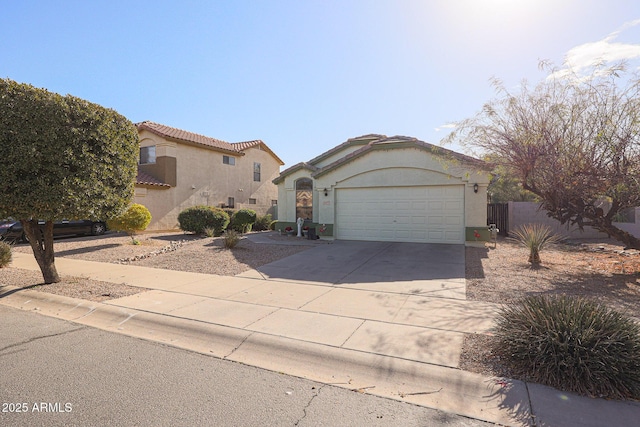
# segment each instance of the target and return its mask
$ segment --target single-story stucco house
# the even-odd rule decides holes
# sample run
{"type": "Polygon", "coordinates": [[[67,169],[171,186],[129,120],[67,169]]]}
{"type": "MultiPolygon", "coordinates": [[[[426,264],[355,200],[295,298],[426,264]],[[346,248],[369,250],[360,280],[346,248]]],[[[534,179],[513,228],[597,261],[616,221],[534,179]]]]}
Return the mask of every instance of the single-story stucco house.
{"type": "Polygon", "coordinates": [[[283,162],[262,140],[233,143],[148,121],[136,124],[140,141],[140,154],[137,179],[135,185],[135,202],[145,205],[151,212],[152,220],[147,230],[172,230],[178,227],[177,217],[182,210],[195,205],[204,205],[237,209],[249,208],[261,215],[274,212],[276,206],[278,191],[272,181],[278,175],[283,162]]]}
{"type": "Polygon", "coordinates": [[[358,240],[460,244],[472,245],[488,238],[487,225],[487,188],[490,178],[487,166],[483,161],[409,137],[371,134],[350,139],[307,162],[301,162],[283,171],[273,181],[278,187],[278,230],[292,227],[295,231],[297,218],[305,219],[305,226],[315,228],[316,234],[323,238],[358,240]]]}

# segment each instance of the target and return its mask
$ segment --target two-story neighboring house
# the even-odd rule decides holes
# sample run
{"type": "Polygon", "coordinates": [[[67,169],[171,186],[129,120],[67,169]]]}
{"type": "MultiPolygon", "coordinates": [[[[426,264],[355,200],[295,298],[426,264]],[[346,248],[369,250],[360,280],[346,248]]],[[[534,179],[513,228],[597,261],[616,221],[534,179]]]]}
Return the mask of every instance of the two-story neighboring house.
{"type": "Polygon", "coordinates": [[[272,181],[278,176],[282,160],[261,140],[232,143],[147,121],[137,124],[140,142],[140,158],[135,190],[135,202],[142,204],[150,210],[153,219],[148,230],[169,230],[178,228],[177,215],[186,208],[197,205],[205,205],[238,209],[251,208],[261,215],[274,212],[279,190],[272,181]]]}

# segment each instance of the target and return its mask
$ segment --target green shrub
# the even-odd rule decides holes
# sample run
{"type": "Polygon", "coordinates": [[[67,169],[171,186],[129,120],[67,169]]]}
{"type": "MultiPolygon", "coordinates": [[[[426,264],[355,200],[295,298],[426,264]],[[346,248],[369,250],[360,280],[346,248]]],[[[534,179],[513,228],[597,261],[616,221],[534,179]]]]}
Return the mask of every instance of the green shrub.
{"type": "Polygon", "coordinates": [[[145,230],[151,221],[151,215],[148,209],[144,206],[140,204],[132,204],[123,214],[113,219],[106,221],[109,229],[117,231],[125,231],[132,239],[134,244],[138,244],[134,236],[136,232],[145,230]]]}
{"type": "Polygon", "coordinates": [[[269,225],[269,230],[273,230],[272,231],[276,230],[276,227],[278,223],[278,220],[273,220],[269,225]]]}
{"type": "Polygon", "coordinates": [[[235,209],[226,208],[224,209],[223,209],[228,215],[230,219],[229,223],[227,224],[226,229],[234,229],[234,218],[236,211],[235,209]]]}
{"type": "Polygon", "coordinates": [[[255,211],[250,209],[240,209],[234,214],[233,219],[233,229],[238,232],[245,233],[251,231],[252,225],[256,222],[257,216],[255,211]]]}
{"type": "Polygon", "coordinates": [[[204,234],[206,228],[212,228],[216,235],[220,235],[225,229],[229,222],[229,217],[226,212],[219,208],[207,206],[195,206],[183,210],[178,216],[179,227],[184,231],[199,234],[204,234]]]}
{"type": "Polygon", "coordinates": [[[268,230],[272,221],[272,218],[271,214],[267,214],[263,216],[258,216],[252,228],[255,231],[263,231],[268,230]]]}
{"type": "Polygon", "coordinates": [[[530,296],[499,311],[496,330],[496,341],[492,349],[511,370],[515,376],[561,389],[591,396],[615,399],[640,399],[640,325],[631,318],[607,307],[600,303],[582,298],[563,296],[530,296]]]}
{"type": "Polygon", "coordinates": [[[234,248],[239,242],[240,240],[240,236],[236,231],[232,230],[226,230],[224,234],[224,236],[223,240],[225,248],[230,249],[234,248]]]}
{"type": "Polygon", "coordinates": [[[529,249],[529,257],[528,262],[534,265],[539,265],[541,262],[540,253],[547,244],[558,242],[561,238],[552,232],[551,228],[546,225],[533,223],[535,224],[525,224],[518,227],[513,231],[510,232],[512,235],[511,239],[520,243],[524,246],[529,249]]]}
{"type": "Polygon", "coordinates": [[[9,265],[12,259],[12,246],[3,241],[0,241],[0,269],[9,265]]]}

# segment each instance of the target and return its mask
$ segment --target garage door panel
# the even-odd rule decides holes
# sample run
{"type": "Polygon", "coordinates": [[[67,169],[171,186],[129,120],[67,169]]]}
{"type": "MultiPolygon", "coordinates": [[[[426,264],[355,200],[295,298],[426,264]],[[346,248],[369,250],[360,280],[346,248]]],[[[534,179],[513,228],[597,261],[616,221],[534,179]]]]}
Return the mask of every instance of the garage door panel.
{"type": "Polygon", "coordinates": [[[463,186],[423,186],[419,187],[354,188],[338,189],[336,193],[336,236],[341,239],[426,242],[441,243],[464,243],[464,233],[464,192],[463,186]]]}
{"type": "Polygon", "coordinates": [[[459,226],[462,227],[463,226],[461,217],[446,217],[444,218],[446,226],[447,225],[455,226],[459,226]]]}
{"type": "Polygon", "coordinates": [[[427,220],[425,216],[412,216],[411,219],[411,223],[415,225],[425,225],[427,220]]]}
{"type": "Polygon", "coordinates": [[[396,220],[397,225],[410,225],[411,223],[411,218],[408,216],[396,216],[395,222],[396,220]]]}
{"type": "Polygon", "coordinates": [[[443,209],[448,211],[462,209],[463,205],[462,201],[452,200],[445,200],[443,209]]]}

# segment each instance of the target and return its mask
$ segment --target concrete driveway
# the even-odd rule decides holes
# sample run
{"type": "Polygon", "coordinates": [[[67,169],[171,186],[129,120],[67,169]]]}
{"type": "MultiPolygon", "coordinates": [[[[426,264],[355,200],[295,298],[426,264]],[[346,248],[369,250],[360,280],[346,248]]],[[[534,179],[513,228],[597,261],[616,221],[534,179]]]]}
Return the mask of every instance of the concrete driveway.
{"type": "Polygon", "coordinates": [[[459,299],[465,299],[465,268],[464,245],[457,245],[384,242],[349,241],[335,241],[331,243],[318,243],[312,248],[245,273],[239,276],[273,280],[327,285],[387,292],[417,294],[459,299]]]}

